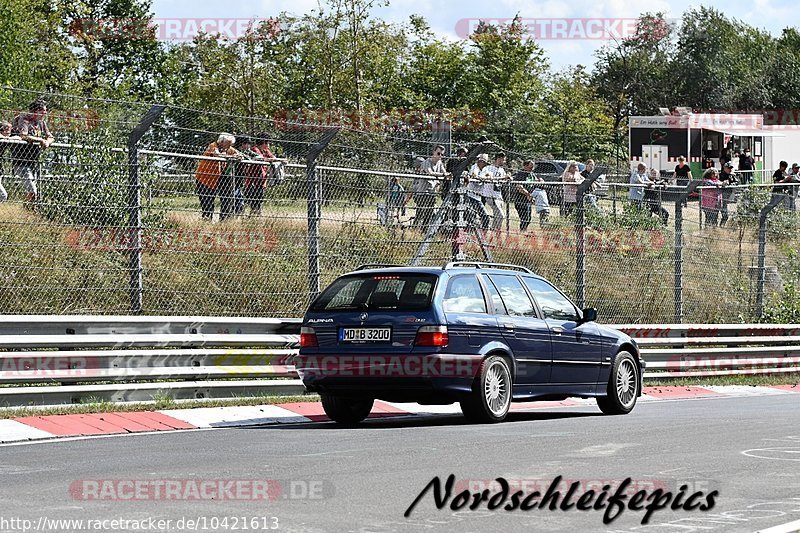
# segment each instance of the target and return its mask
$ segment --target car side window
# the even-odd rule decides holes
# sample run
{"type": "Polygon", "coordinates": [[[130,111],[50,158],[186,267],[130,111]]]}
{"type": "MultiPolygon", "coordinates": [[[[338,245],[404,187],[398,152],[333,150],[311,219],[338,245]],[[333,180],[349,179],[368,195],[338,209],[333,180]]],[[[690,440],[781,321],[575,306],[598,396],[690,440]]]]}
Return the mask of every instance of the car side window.
{"type": "Polygon", "coordinates": [[[526,285],[531,292],[538,303],[546,319],[573,321],[579,321],[579,316],[577,310],[571,302],[552,285],[542,280],[534,278],[524,277],[523,279],[526,285]]]}
{"type": "Polygon", "coordinates": [[[443,304],[445,312],[462,313],[486,313],[487,311],[483,293],[480,284],[474,275],[467,275],[454,277],[450,280],[445,293],[443,304]]]}
{"type": "Polygon", "coordinates": [[[493,274],[489,276],[494,283],[504,303],[509,315],[518,316],[535,317],[536,315],[533,304],[524,288],[517,277],[512,275],[497,275],[493,274]]]}
{"type": "Polygon", "coordinates": [[[498,291],[488,276],[484,274],[482,275],[482,279],[487,290],[494,308],[492,313],[500,315],[507,315],[508,313],[501,297],[498,291]]]}
{"type": "Polygon", "coordinates": [[[539,162],[541,163],[536,163],[534,170],[535,173],[557,173],[557,168],[551,163],[543,163],[539,162]]]}

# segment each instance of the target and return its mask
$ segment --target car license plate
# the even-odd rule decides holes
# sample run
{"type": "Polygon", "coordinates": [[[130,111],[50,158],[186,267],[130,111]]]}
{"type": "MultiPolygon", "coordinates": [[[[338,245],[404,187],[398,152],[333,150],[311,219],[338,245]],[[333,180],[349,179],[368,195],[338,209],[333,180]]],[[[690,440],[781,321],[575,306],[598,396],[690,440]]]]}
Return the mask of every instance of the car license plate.
{"type": "Polygon", "coordinates": [[[389,342],[391,339],[391,328],[387,327],[372,327],[370,328],[341,328],[340,331],[339,338],[340,342],[389,342]]]}

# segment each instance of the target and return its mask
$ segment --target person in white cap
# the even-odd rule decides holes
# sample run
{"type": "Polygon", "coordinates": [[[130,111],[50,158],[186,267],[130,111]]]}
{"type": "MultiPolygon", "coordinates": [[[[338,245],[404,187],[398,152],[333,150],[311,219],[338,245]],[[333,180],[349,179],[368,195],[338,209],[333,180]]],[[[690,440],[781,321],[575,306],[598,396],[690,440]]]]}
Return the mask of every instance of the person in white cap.
{"type": "Polygon", "coordinates": [[[504,168],[506,154],[502,152],[498,152],[495,156],[494,163],[486,168],[486,173],[490,176],[491,182],[484,184],[483,194],[487,204],[492,208],[492,229],[496,230],[500,230],[505,217],[501,188],[503,182],[509,181],[504,168]]]}
{"type": "Polygon", "coordinates": [[[471,167],[468,175],[464,177],[467,187],[466,202],[470,210],[481,219],[481,228],[485,230],[488,229],[490,217],[483,202],[484,181],[490,179],[487,170],[489,166],[489,156],[485,152],[477,156],[476,161],[471,167]]]}

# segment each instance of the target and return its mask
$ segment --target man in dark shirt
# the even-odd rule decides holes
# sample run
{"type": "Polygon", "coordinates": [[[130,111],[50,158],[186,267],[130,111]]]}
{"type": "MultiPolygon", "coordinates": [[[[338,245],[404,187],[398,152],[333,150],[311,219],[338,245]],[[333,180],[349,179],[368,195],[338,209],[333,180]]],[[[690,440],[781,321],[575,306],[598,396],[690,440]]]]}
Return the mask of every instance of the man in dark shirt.
{"type": "MultiPolygon", "coordinates": [[[[784,161],[780,161],[778,169],[772,174],[773,183],[782,183],[786,177],[786,171],[788,167],[788,162],[784,161]]],[[[785,188],[777,185],[773,187],[773,193],[785,194],[785,188]]]]}
{"type": "Polygon", "coordinates": [[[532,181],[532,172],[534,165],[533,160],[524,160],[522,169],[516,173],[513,177],[514,184],[512,190],[511,197],[520,220],[519,227],[521,231],[526,231],[530,223],[531,219],[532,204],[533,200],[529,186],[526,186],[525,182],[532,181]]]}
{"type": "Polygon", "coordinates": [[[29,107],[29,112],[15,117],[12,126],[12,132],[26,142],[25,144],[13,144],[11,151],[13,173],[17,178],[22,180],[25,190],[25,201],[31,207],[37,198],[37,181],[39,174],[39,166],[38,159],[42,151],[51,145],[54,140],[44,120],[47,110],[47,104],[42,100],[35,100],[29,107]]]}
{"type": "Polygon", "coordinates": [[[749,149],[745,149],[743,154],[740,155],[739,160],[739,164],[740,180],[741,184],[746,185],[752,181],[753,170],[755,169],[755,161],[751,155],[749,149]]]}

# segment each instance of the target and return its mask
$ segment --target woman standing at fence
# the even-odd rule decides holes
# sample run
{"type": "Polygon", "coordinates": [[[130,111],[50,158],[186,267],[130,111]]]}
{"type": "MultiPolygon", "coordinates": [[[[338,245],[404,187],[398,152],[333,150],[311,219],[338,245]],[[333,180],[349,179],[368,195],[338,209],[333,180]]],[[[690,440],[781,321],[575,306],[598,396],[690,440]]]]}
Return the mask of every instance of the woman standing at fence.
{"type": "Polygon", "coordinates": [[[719,213],[722,207],[722,183],[718,178],[718,171],[714,168],[710,168],[704,171],[700,202],[701,204],[701,209],[705,214],[705,222],[707,226],[717,226],[718,218],[719,213]]]}
{"type": "Polygon", "coordinates": [[[577,161],[570,161],[567,168],[562,175],[562,182],[565,183],[563,191],[564,208],[562,216],[570,214],[574,211],[577,200],[577,195],[578,185],[582,183],[584,179],[579,170],[577,161]]]}
{"type": "Polygon", "coordinates": [[[215,199],[218,192],[220,197],[220,221],[232,215],[233,207],[233,178],[227,179],[222,184],[220,178],[227,169],[228,161],[205,159],[211,157],[229,159],[241,159],[242,155],[232,147],[236,140],[234,136],[226,133],[221,133],[216,142],[210,143],[203,154],[204,158],[199,161],[196,172],[196,190],[200,202],[202,219],[211,221],[213,217],[215,199]]]}

